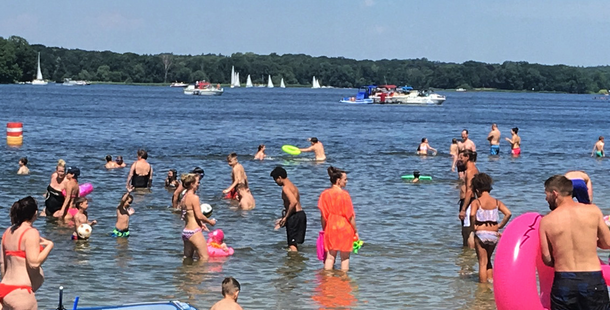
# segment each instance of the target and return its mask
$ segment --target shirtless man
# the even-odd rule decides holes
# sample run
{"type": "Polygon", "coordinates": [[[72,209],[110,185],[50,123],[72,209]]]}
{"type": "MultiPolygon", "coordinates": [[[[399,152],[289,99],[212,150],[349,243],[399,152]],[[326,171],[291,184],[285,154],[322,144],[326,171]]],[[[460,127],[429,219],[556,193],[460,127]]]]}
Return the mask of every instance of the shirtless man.
{"type": "Polygon", "coordinates": [[[497,123],[496,125],[495,123],[491,125],[491,130],[487,138],[487,139],[490,143],[490,155],[499,155],[500,151],[500,145],[501,134],[499,130],[498,131],[497,123]]]}
{"type": "MultiPolygon", "coordinates": [[[[463,141],[458,141],[458,151],[461,152],[465,150],[469,150],[473,152],[473,156],[472,161],[476,163],[476,147],[475,143],[471,140],[469,138],[468,134],[468,130],[464,129],[461,134],[462,140],[463,141]]],[[[465,164],[463,163],[458,159],[456,163],[457,170],[460,177],[461,178],[463,178],[463,173],[465,170],[465,164]]]]}
{"type": "Polygon", "coordinates": [[[551,212],[542,218],[539,229],[541,251],[543,262],[548,266],[554,267],[555,273],[551,293],[551,309],[610,309],[610,302],[606,283],[603,278],[599,259],[597,253],[597,247],[604,249],[610,249],[610,231],[604,222],[602,213],[596,205],[576,203],[572,198],[572,182],[564,176],[556,175],[545,181],[545,194],[551,212]]]}
{"type": "Polygon", "coordinates": [[[594,154],[596,157],[605,157],[604,148],[604,137],[602,136],[600,136],[598,141],[595,144],[591,155],[593,158],[594,154]]]}
{"type": "Polygon", "coordinates": [[[251,210],[255,208],[255,200],[248,187],[244,183],[240,183],[236,186],[237,194],[237,199],[239,202],[239,207],[244,210],[251,210]]]}
{"type": "Polygon", "coordinates": [[[593,197],[593,192],[592,183],[589,176],[583,171],[570,171],[563,175],[572,182],[573,186],[572,197],[576,198],[578,202],[586,204],[591,204],[593,197]]]}
{"type": "Polygon", "coordinates": [[[243,183],[248,187],[248,182],[246,174],[244,169],[242,165],[238,161],[236,153],[232,153],[227,156],[227,161],[229,166],[232,167],[232,172],[231,176],[232,180],[232,184],[222,192],[227,196],[224,198],[231,199],[237,199],[237,192],[236,187],[238,183],[243,183]]]}
{"type": "Polygon", "coordinates": [[[278,220],[275,229],[286,226],[287,240],[290,251],[298,251],[298,247],[297,244],[303,244],[305,237],[307,220],[305,212],[302,209],[300,202],[300,195],[296,186],[288,179],[286,170],[281,167],[276,167],[270,174],[278,186],[282,186],[282,196],[284,207],[282,218],[278,220]]]}
{"type": "Polygon", "coordinates": [[[307,148],[300,148],[299,150],[302,152],[309,152],[313,151],[315,154],[315,160],[318,161],[324,161],[326,158],[324,149],[323,144],[315,137],[314,137],[307,139],[311,142],[311,146],[307,148]]]}
{"type": "Polygon", "coordinates": [[[459,153],[458,157],[461,162],[464,163],[465,169],[460,188],[459,215],[462,225],[463,246],[465,247],[474,248],[473,223],[470,223],[470,219],[465,215],[470,214],[470,204],[475,197],[471,187],[471,183],[474,176],[479,173],[478,169],[472,159],[475,153],[470,150],[466,150],[459,153]]]}
{"type": "Polygon", "coordinates": [[[242,310],[242,307],[237,303],[238,297],[240,290],[240,285],[238,281],[232,277],[228,277],[223,280],[222,285],[222,291],[223,299],[219,301],[210,308],[210,310],[242,310]]]}

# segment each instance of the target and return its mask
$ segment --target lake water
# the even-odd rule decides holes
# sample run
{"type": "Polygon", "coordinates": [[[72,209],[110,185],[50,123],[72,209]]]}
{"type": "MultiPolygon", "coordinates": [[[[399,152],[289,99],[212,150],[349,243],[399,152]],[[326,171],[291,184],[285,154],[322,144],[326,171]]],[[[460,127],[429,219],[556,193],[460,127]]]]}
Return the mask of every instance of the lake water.
{"type": "Polygon", "coordinates": [[[85,87],[0,85],[0,124],[16,121],[24,122],[24,145],[20,148],[2,147],[0,187],[0,229],[9,226],[8,209],[15,200],[32,194],[42,205],[44,192],[59,157],[81,169],[80,183],[89,182],[96,188],[90,196],[90,218],[99,220],[88,243],[70,241],[71,231],[43,218],[34,224],[56,245],[45,265],[46,283],[36,294],[41,308],[56,308],[58,287],[63,284],[67,301],[80,296],[80,305],[91,306],[155,300],[179,299],[206,310],[221,297],[220,284],[223,278],[231,275],[241,282],[240,304],[247,309],[495,309],[492,286],[477,284],[475,252],[462,249],[457,209],[458,189],[455,174],[450,172],[449,144],[466,127],[479,150],[478,168],[495,178],[493,195],[505,202],[515,216],[530,211],[547,212],[542,182],[550,176],[578,168],[590,173],[595,189],[595,202],[608,214],[608,161],[590,158],[591,149],[598,136],[607,134],[609,114],[607,101],[595,101],[587,95],[519,93],[447,93],[448,100],[441,106],[344,105],[337,102],[341,97],[355,94],[355,90],[329,89],[227,89],[222,97],[207,98],[184,96],[180,89],[165,87],[115,86],[94,85],[85,87]],[[197,165],[206,170],[199,192],[202,201],[213,205],[218,228],[224,229],[226,244],[235,248],[235,256],[201,266],[182,264],[181,217],[168,209],[171,195],[161,184],[169,168],[187,172],[197,165]],[[353,255],[348,277],[324,276],[314,248],[320,225],[317,198],[329,184],[326,168],[331,164],[349,171],[348,189],[353,199],[360,236],[366,242],[359,255],[353,255]],[[152,193],[135,195],[135,213],[130,222],[131,237],[127,240],[109,237],[115,222],[115,209],[124,190],[128,169],[106,171],[103,167],[105,154],[122,155],[130,165],[138,148],[146,148],[155,171],[152,193]],[[285,167],[291,180],[298,186],[308,219],[307,237],[300,254],[288,254],[285,249],[285,230],[272,230],[282,208],[280,189],[268,175],[277,164],[285,167]],[[246,170],[257,205],[253,211],[241,212],[221,197],[221,191],[230,184],[230,169],[224,157],[236,151],[246,170]],[[486,138],[492,121],[498,124],[504,138],[510,136],[510,128],[519,126],[523,152],[520,158],[509,157],[509,144],[503,141],[501,158],[488,158],[486,138]],[[309,146],[306,138],[316,136],[324,143],[329,160],[321,165],[308,160],[313,154],[292,157],[280,151],[282,144],[309,146]],[[415,185],[401,181],[400,176],[415,170],[434,177],[434,181],[415,185]],[[440,149],[439,156],[419,157],[414,153],[421,138],[427,136],[432,147],[440,149]],[[30,161],[31,176],[16,176],[18,159],[26,155],[30,161]],[[258,144],[265,143],[271,159],[261,162],[252,160],[258,144]]]}

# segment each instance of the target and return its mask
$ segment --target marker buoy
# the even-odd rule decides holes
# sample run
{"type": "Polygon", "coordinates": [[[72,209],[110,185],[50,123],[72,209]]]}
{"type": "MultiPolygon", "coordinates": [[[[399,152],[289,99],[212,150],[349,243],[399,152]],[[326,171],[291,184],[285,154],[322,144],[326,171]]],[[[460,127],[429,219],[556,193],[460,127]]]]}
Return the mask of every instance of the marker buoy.
{"type": "Polygon", "coordinates": [[[11,123],[7,123],[7,144],[11,146],[18,146],[22,145],[23,141],[23,124],[20,122],[9,122],[11,123]]]}

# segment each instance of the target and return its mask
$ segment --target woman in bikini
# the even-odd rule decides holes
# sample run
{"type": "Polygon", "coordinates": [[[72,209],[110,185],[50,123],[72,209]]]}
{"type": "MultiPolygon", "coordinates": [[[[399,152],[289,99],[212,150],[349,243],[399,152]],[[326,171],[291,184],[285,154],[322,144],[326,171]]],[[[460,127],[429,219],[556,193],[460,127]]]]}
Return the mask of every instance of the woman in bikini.
{"type": "Polygon", "coordinates": [[[417,154],[420,155],[428,155],[428,150],[432,150],[434,153],[432,154],[436,155],[437,151],[437,150],[431,147],[428,142],[427,138],[422,138],[421,142],[417,149],[417,154]]]}
{"type": "Polygon", "coordinates": [[[150,188],[152,184],[152,180],[153,172],[152,166],[147,162],[147,152],[141,148],[137,153],[137,159],[132,165],[130,171],[128,175],[126,187],[128,191],[139,188],[150,188]]]}
{"type": "Polygon", "coordinates": [[[521,140],[520,136],[518,134],[519,129],[516,127],[511,129],[511,133],[512,135],[511,139],[505,138],[511,145],[511,154],[514,156],[519,156],[521,152],[520,146],[521,140]]]}
{"type": "Polygon", "coordinates": [[[41,215],[49,216],[53,216],[55,212],[56,212],[62,208],[65,199],[61,191],[65,188],[65,184],[67,181],[65,175],[65,160],[59,159],[56,167],[56,171],[52,174],[51,178],[50,183],[47,188],[47,192],[45,198],[45,210],[41,215]]]}
{"type": "Polygon", "coordinates": [[[75,167],[69,167],[66,174],[65,193],[64,202],[60,210],[56,211],[53,215],[54,217],[71,219],[79,211],[74,208],[74,202],[75,198],[79,197],[79,193],[80,191],[78,182],[78,178],[80,175],[80,169],[75,167]],[[67,217],[68,213],[71,216],[67,217]]]}
{"type": "Polygon", "coordinates": [[[199,186],[199,177],[195,174],[190,173],[182,176],[182,183],[186,191],[180,202],[182,213],[182,217],[185,222],[185,226],[182,232],[182,239],[184,243],[184,258],[194,258],[196,250],[200,260],[208,260],[207,242],[201,230],[209,231],[205,224],[209,224],[213,226],[216,224],[216,220],[212,219],[211,220],[204,216],[201,211],[199,197],[195,194],[199,186]]]}
{"type": "Polygon", "coordinates": [[[2,273],[2,280],[0,284],[0,302],[4,309],[37,309],[37,303],[34,292],[41,286],[44,280],[41,266],[47,258],[53,247],[53,242],[41,237],[37,229],[33,228],[32,224],[37,219],[38,207],[33,197],[29,196],[14,203],[9,211],[12,224],[2,236],[0,262],[0,269],[2,273]]]}
{"type": "Polygon", "coordinates": [[[511,211],[500,201],[492,197],[489,193],[492,189],[493,180],[490,176],[484,173],[479,173],[474,176],[471,182],[472,189],[478,198],[474,200],[471,204],[470,222],[474,223],[475,241],[475,247],[479,263],[479,283],[486,283],[492,280],[493,269],[491,259],[499,238],[499,230],[505,226],[511,217],[511,211]],[[504,215],[501,223],[498,226],[499,216],[499,212],[504,215]]]}

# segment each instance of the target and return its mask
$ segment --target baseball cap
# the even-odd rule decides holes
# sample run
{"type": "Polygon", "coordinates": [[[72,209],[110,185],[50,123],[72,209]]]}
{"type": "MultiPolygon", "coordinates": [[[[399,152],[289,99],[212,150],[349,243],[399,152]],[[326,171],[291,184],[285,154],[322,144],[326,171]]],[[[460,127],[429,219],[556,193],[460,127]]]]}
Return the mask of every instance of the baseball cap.
{"type": "Polygon", "coordinates": [[[76,167],[68,167],[67,172],[68,174],[72,174],[76,177],[79,177],[80,175],[80,169],[76,167]]]}

